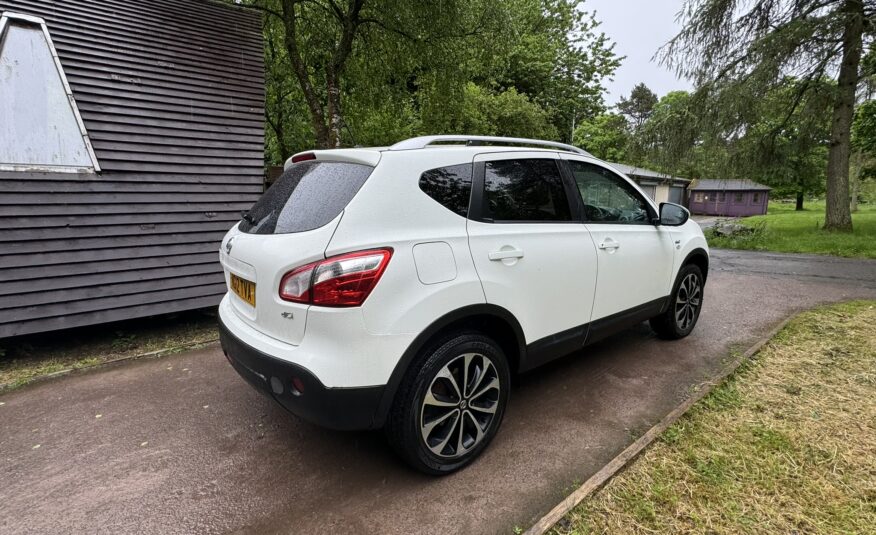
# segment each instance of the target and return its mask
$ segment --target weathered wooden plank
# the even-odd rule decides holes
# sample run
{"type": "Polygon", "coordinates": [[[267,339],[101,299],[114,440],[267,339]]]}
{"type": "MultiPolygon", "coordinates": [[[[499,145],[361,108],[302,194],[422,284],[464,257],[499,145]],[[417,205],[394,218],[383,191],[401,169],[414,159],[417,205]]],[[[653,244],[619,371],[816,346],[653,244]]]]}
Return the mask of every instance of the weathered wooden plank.
{"type": "Polygon", "coordinates": [[[163,12],[161,2],[150,2],[148,13],[154,15],[151,19],[143,16],[143,10],[134,10],[124,15],[106,5],[98,10],[89,9],[85,2],[45,2],[37,0],[8,0],[12,6],[24,10],[41,12],[51,30],[55,24],[74,25],[88,28],[102,33],[121,34],[131,40],[159,42],[175,49],[183,45],[194,48],[200,46],[216,49],[233,49],[254,54],[261,52],[253,44],[252,35],[256,32],[229,23],[225,28],[215,27],[212,32],[206,29],[201,31],[202,23],[182,25],[177,18],[163,12]],[[137,22],[132,21],[131,17],[141,17],[137,22]],[[235,43],[238,38],[241,42],[235,43]]]}
{"type": "Polygon", "coordinates": [[[145,107],[131,106],[126,103],[119,105],[97,104],[87,100],[77,101],[80,112],[85,113],[123,115],[127,117],[143,117],[167,119],[185,124],[195,123],[199,124],[232,126],[246,128],[263,128],[263,117],[259,114],[249,114],[235,118],[215,116],[194,108],[181,111],[167,111],[160,106],[145,107]]]}
{"type": "Polygon", "coordinates": [[[188,192],[185,198],[181,198],[177,193],[151,192],[68,192],[54,191],[42,196],[26,193],[0,192],[0,205],[9,205],[13,206],[35,204],[43,205],[114,204],[165,203],[193,203],[197,204],[214,203],[229,203],[253,200],[258,196],[236,193],[229,193],[222,190],[209,192],[188,192]]]}
{"type": "Polygon", "coordinates": [[[91,75],[87,72],[80,75],[75,72],[66,72],[68,79],[75,93],[82,91],[92,91],[96,88],[106,88],[118,94],[123,94],[141,98],[152,96],[185,100],[186,99],[206,105],[215,105],[221,107],[235,106],[245,108],[260,107],[264,105],[263,98],[238,95],[219,94],[208,92],[188,91],[184,89],[153,85],[141,86],[122,79],[114,79],[91,75]]]}
{"type": "Polygon", "coordinates": [[[224,293],[215,293],[186,299],[170,300],[111,309],[103,309],[81,314],[70,314],[47,318],[34,319],[30,318],[11,323],[0,324],[0,338],[85,326],[151,316],[169,313],[217,306],[224,293]]]}
{"type": "Polygon", "coordinates": [[[103,298],[95,300],[87,300],[63,303],[47,304],[0,310],[0,324],[24,320],[38,315],[45,318],[49,317],[133,306],[140,304],[162,302],[178,299],[183,299],[224,293],[226,285],[213,283],[182,288],[178,288],[103,298]]]}
{"type": "Polygon", "coordinates": [[[239,151],[243,154],[249,155],[264,154],[260,141],[239,142],[222,139],[214,140],[177,137],[144,133],[109,132],[98,130],[93,130],[89,132],[92,141],[97,142],[105,149],[111,149],[118,148],[123,151],[128,147],[135,147],[139,150],[148,151],[154,147],[158,150],[172,150],[177,152],[190,151],[194,154],[206,154],[213,151],[239,151]]]}
{"type": "Polygon", "coordinates": [[[202,91],[214,91],[224,94],[239,94],[253,98],[258,98],[264,93],[261,89],[247,86],[224,77],[220,73],[216,73],[212,76],[186,76],[181,73],[166,74],[161,71],[153,72],[119,66],[91,60],[69,57],[61,58],[65,71],[76,72],[86,72],[96,75],[132,80],[137,85],[183,86],[202,91]]]}
{"type": "Polygon", "coordinates": [[[83,41],[81,36],[75,33],[68,33],[57,29],[52,35],[60,56],[64,57],[71,54],[87,55],[96,58],[106,57],[124,59],[132,63],[149,67],[173,70],[185,70],[189,72],[200,72],[198,69],[207,67],[227,76],[245,80],[262,76],[263,69],[258,69],[259,62],[240,61],[233,63],[216,62],[214,57],[201,54],[188,53],[184,55],[176,54],[167,54],[164,49],[126,46],[131,44],[109,39],[104,36],[100,42],[90,41],[83,41]]]}
{"type": "Polygon", "coordinates": [[[124,271],[113,271],[68,275],[57,277],[43,277],[27,280],[10,280],[0,282],[0,296],[15,296],[37,292],[49,292],[65,290],[71,288],[81,288],[105,285],[115,285],[132,282],[149,281],[160,283],[165,279],[198,275],[221,275],[222,271],[216,255],[211,255],[211,261],[195,263],[185,263],[181,265],[160,267],[149,269],[135,269],[124,271]]]}
{"type": "Polygon", "coordinates": [[[241,74],[248,74],[256,77],[261,76],[260,68],[263,69],[263,59],[251,53],[241,53],[235,58],[229,58],[225,55],[213,55],[212,47],[192,47],[180,44],[173,48],[156,41],[130,41],[122,34],[105,32],[98,35],[90,35],[86,27],[61,26],[56,23],[50,30],[53,36],[57,36],[61,48],[74,46],[81,50],[95,47],[99,50],[120,52],[129,57],[146,61],[151,60],[159,61],[158,65],[165,68],[182,69],[198,65],[216,65],[220,72],[228,72],[239,69],[241,74]]]}
{"type": "Polygon", "coordinates": [[[92,237],[86,235],[78,238],[39,240],[32,240],[21,242],[7,242],[0,250],[0,262],[27,254],[38,254],[49,255],[54,253],[65,254],[74,254],[85,251],[126,249],[140,247],[152,247],[189,244],[214,243],[216,248],[228,229],[224,229],[203,232],[192,229],[188,232],[172,234],[155,233],[157,234],[144,233],[137,235],[115,236],[106,237],[100,236],[92,237]]]}
{"type": "Polygon", "coordinates": [[[0,229],[4,232],[10,232],[20,229],[47,229],[48,232],[69,229],[75,233],[79,227],[110,227],[122,225],[151,225],[178,224],[194,226],[207,222],[220,222],[227,224],[229,228],[239,221],[241,216],[240,211],[222,211],[220,212],[172,212],[142,213],[138,212],[114,214],[90,214],[71,215],[67,214],[54,216],[37,215],[37,216],[0,217],[0,229]]]}
{"type": "Polygon", "coordinates": [[[124,247],[78,251],[67,251],[12,255],[3,256],[3,263],[6,268],[27,267],[35,267],[41,269],[48,265],[68,264],[81,262],[114,261],[133,258],[147,258],[159,256],[172,256],[197,253],[214,252],[218,255],[220,242],[218,240],[205,243],[186,243],[171,245],[124,247]]]}
{"type": "Polygon", "coordinates": [[[61,246],[68,242],[73,249],[73,240],[105,238],[113,239],[137,236],[145,240],[148,236],[168,235],[172,236],[187,233],[225,233],[237,222],[207,220],[196,224],[188,222],[182,223],[145,223],[133,225],[105,225],[82,227],[66,227],[5,229],[0,234],[0,243],[7,243],[9,252],[14,253],[19,251],[15,248],[34,243],[33,247],[39,247],[43,244],[52,247],[45,241],[56,241],[61,240],[61,246]]]}
{"type": "Polygon", "coordinates": [[[48,173],[46,180],[23,180],[23,173],[10,180],[0,176],[0,191],[7,193],[17,193],[28,192],[42,195],[47,193],[64,192],[96,192],[143,193],[181,193],[185,194],[198,193],[221,193],[260,195],[263,190],[262,185],[257,183],[233,183],[220,185],[196,183],[157,183],[142,181],[131,181],[125,182],[109,181],[93,174],[90,180],[59,180],[65,177],[56,173],[48,173]]]}
{"type": "Polygon", "coordinates": [[[127,214],[132,212],[157,214],[175,212],[198,213],[209,214],[224,211],[235,211],[239,214],[241,210],[248,210],[254,203],[245,201],[224,203],[187,203],[182,200],[174,204],[159,203],[127,204],[87,204],[70,206],[58,205],[38,205],[0,206],[0,217],[37,216],[43,216],[105,214],[127,214]]]}
{"type": "Polygon", "coordinates": [[[129,108],[164,111],[202,116],[232,119],[243,119],[254,122],[263,122],[262,108],[256,105],[244,106],[232,103],[221,104],[200,102],[192,99],[166,97],[160,98],[129,91],[124,94],[106,91],[113,94],[105,94],[94,91],[89,91],[88,86],[77,86],[77,103],[93,106],[123,106],[129,108]]]}
{"type": "Polygon", "coordinates": [[[209,285],[219,285],[224,284],[224,275],[220,272],[209,273],[190,276],[172,276],[166,277],[159,281],[152,280],[122,283],[101,284],[84,287],[67,288],[63,290],[53,290],[37,292],[15,293],[13,298],[0,298],[0,311],[11,309],[18,309],[18,313],[13,312],[13,317],[18,316],[22,309],[29,310],[36,306],[40,306],[41,313],[49,314],[66,304],[71,304],[71,312],[76,309],[72,304],[79,301],[113,298],[158,291],[184,290],[209,285]]]}
{"type": "MultiPolygon", "coordinates": [[[[104,173],[99,175],[94,173],[64,173],[63,180],[73,182],[77,181],[86,182],[97,180],[115,183],[128,183],[133,182],[160,185],[172,185],[179,184],[181,188],[191,184],[210,185],[219,188],[230,185],[232,192],[237,185],[257,185],[262,188],[264,180],[263,171],[256,172],[251,171],[247,173],[240,171],[235,174],[210,174],[204,175],[161,173],[104,173]]],[[[58,180],[58,173],[45,173],[39,172],[27,173],[8,171],[0,171],[0,180],[7,182],[25,180],[38,182],[58,180]]]]}
{"type": "Polygon", "coordinates": [[[250,144],[255,147],[263,146],[263,132],[253,133],[233,133],[216,131],[180,129],[161,125],[138,124],[133,128],[131,123],[120,120],[103,121],[98,118],[90,117],[84,120],[90,134],[96,134],[104,131],[108,136],[123,135],[149,135],[159,137],[165,136],[186,139],[191,144],[196,144],[200,141],[225,141],[250,144]]]}
{"type": "Polygon", "coordinates": [[[143,127],[160,127],[164,132],[177,136],[181,132],[190,131],[198,133],[198,138],[204,133],[217,133],[225,135],[254,136],[258,140],[259,136],[263,136],[263,128],[259,127],[215,124],[194,120],[175,120],[157,116],[151,117],[139,114],[123,113],[123,109],[116,113],[105,113],[89,110],[85,110],[82,115],[88,129],[91,121],[97,121],[125,125],[125,131],[140,133],[143,127]]]}
{"type": "Polygon", "coordinates": [[[179,75],[180,79],[225,80],[236,86],[250,85],[251,79],[259,74],[252,71],[247,71],[237,68],[239,63],[230,65],[222,62],[215,62],[204,61],[188,65],[159,60],[154,57],[146,58],[139,58],[121,54],[65,45],[65,39],[61,39],[58,43],[58,55],[65,61],[75,60],[81,62],[106,64],[133,72],[164,72],[179,75]]]}
{"type": "Polygon", "coordinates": [[[13,267],[4,267],[0,272],[0,282],[21,281],[39,279],[46,279],[57,280],[84,274],[95,274],[145,270],[155,268],[202,264],[218,265],[218,246],[207,251],[193,253],[185,252],[175,255],[117,259],[111,258],[71,264],[61,264],[40,266],[35,270],[33,266],[13,267]]]}

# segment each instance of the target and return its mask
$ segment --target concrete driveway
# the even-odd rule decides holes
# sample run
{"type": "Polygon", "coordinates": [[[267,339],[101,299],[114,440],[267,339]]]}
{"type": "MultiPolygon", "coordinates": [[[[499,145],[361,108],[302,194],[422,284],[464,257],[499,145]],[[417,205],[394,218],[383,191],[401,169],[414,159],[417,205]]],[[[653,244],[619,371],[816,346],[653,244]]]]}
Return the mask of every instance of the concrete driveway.
{"type": "Polygon", "coordinates": [[[575,483],[586,479],[675,406],[691,389],[720,369],[733,348],[744,348],[788,315],[820,303],[876,296],[876,262],[715,250],[700,324],[689,338],[676,342],[659,341],[644,324],[522,378],[514,393],[502,430],[483,457],[463,472],[436,480],[410,471],[392,456],[379,433],[333,433],[302,423],[254,391],[232,370],[217,347],[140,362],[32,386],[0,397],[0,533],[223,533],[508,533],[516,526],[528,526],[557,502],[575,483]]]}

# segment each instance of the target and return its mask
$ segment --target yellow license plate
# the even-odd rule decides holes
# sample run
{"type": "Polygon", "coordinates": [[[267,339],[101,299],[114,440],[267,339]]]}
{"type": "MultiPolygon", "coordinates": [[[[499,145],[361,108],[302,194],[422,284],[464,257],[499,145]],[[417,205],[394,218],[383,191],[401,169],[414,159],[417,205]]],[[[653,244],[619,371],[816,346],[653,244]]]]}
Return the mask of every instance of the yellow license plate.
{"type": "Polygon", "coordinates": [[[237,276],[238,275],[231,274],[231,289],[242,299],[254,307],[256,303],[256,283],[247,280],[237,276]]]}

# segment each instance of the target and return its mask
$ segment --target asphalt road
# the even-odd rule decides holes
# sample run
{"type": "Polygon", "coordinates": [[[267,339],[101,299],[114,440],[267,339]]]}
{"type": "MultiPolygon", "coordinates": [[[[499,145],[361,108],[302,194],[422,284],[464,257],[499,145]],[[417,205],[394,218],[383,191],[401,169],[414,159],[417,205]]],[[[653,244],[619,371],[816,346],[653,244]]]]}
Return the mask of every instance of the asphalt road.
{"type": "Polygon", "coordinates": [[[44,383],[0,396],[0,533],[480,533],[508,533],[516,526],[528,526],[561,499],[574,483],[585,480],[674,407],[693,388],[721,369],[733,348],[743,349],[787,316],[815,304],[865,297],[876,298],[876,262],[715,250],[700,323],[690,337],[676,342],[659,341],[643,324],[522,378],[513,395],[502,429],[482,459],[456,475],[435,479],[410,471],[389,452],[380,433],[336,433],[304,424],[252,390],[230,367],[217,347],[153,360],[146,360],[44,383]]]}

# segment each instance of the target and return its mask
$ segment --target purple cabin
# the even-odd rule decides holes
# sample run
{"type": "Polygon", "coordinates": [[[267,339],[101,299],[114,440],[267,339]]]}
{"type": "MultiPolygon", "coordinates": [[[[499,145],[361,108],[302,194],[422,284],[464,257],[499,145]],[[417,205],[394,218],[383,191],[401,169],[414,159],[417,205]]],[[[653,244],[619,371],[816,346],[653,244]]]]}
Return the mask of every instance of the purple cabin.
{"type": "Polygon", "coordinates": [[[770,187],[748,180],[722,180],[704,179],[698,181],[690,190],[689,208],[692,214],[697,214],[738,217],[742,216],[761,215],[766,214],[770,187]]]}

